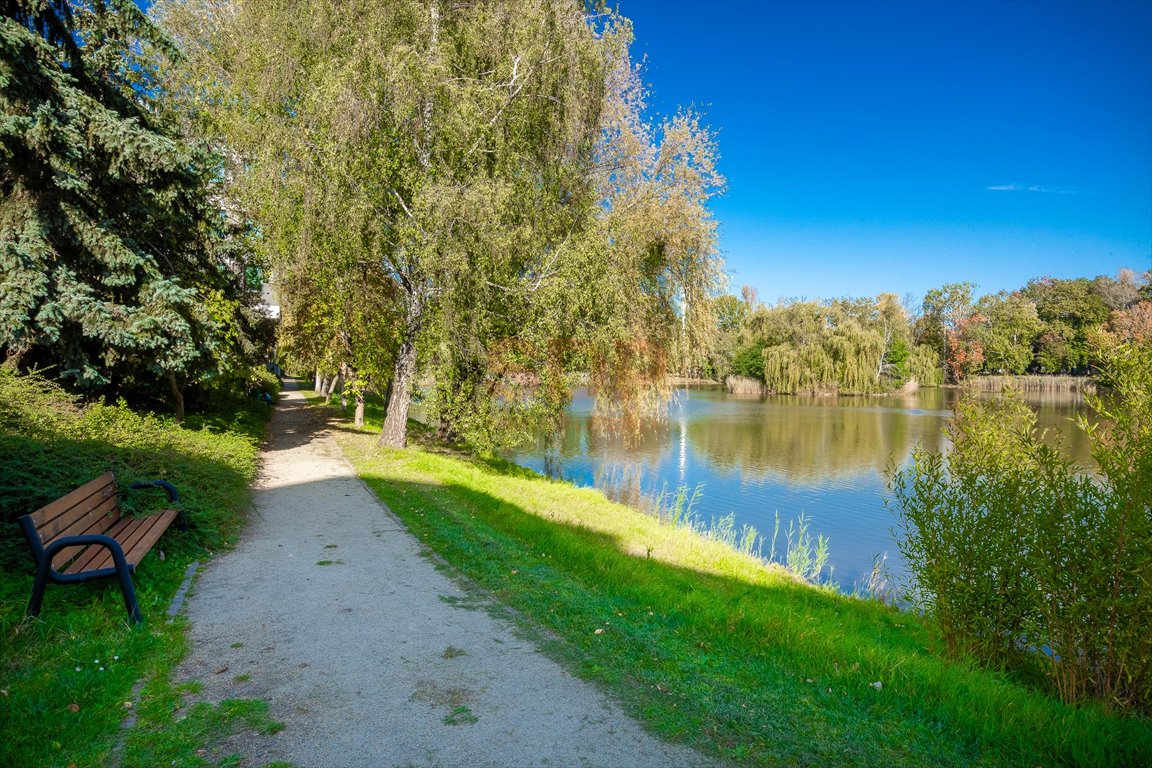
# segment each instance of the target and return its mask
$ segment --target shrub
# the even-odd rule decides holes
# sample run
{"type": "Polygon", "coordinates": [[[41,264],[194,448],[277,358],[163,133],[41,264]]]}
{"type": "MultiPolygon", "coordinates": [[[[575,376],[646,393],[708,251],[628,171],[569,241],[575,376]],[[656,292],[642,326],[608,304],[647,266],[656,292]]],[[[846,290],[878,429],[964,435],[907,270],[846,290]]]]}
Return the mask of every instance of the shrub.
{"type": "Polygon", "coordinates": [[[967,395],[957,406],[949,426],[952,448],[946,454],[916,450],[910,468],[891,473],[891,499],[903,528],[899,544],[913,575],[912,598],[938,621],[951,655],[970,654],[990,666],[1042,667],[1059,695],[1068,703],[1094,697],[1112,706],[1146,711],[1152,702],[1152,642],[1147,631],[1152,619],[1152,347],[1125,346],[1112,352],[1103,365],[1113,389],[1108,396],[1091,399],[1101,419],[1095,426],[1083,418],[1078,426],[1089,434],[1100,473],[1082,473],[1036,429],[1036,418],[1017,391],[985,403],[967,395]]]}
{"type": "Polygon", "coordinates": [[[733,374],[756,379],[760,381],[764,381],[764,359],[763,354],[765,346],[763,342],[756,342],[737,351],[733,357],[731,368],[733,374]]]}
{"type": "Polygon", "coordinates": [[[248,377],[249,383],[251,387],[260,392],[264,392],[270,395],[274,400],[278,397],[281,387],[281,381],[275,374],[263,367],[254,367],[248,377]]]}

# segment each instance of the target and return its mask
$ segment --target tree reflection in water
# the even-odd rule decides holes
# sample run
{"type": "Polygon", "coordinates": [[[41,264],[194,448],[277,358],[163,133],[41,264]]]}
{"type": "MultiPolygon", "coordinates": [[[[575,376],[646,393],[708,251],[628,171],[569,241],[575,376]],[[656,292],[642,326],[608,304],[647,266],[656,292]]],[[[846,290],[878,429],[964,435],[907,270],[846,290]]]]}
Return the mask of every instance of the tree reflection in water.
{"type": "MultiPolygon", "coordinates": [[[[510,453],[511,459],[549,476],[600,489],[614,500],[651,513],[656,511],[660,499],[680,487],[702,491],[694,512],[704,521],[734,512],[736,525],[751,524],[770,537],[776,513],[786,520],[805,514],[812,519],[812,532],[829,537],[836,579],[846,589],[869,574],[873,559],[887,552],[890,569],[897,575],[904,569],[889,534],[894,521],[883,503],[886,470],[892,463],[904,464],[917,443],[935,451],[943,447],[945,423],[958,392],[950,389],[927,389],[905,396],[829,397],[769,396],[764,398],[731,395],[719,388],[680,389],[665,419],[644,422],[637,433],[625,433],[597,423],[587,393],[577,393],[561,437],[510,453]]],[[[1072,422],[1087,407],[1075,393],[1048,393],[1034,397],[1040,425],[1061,433],[1066,450],[1077,461],[1089,466],[1088,442],[1072,422]]]]}

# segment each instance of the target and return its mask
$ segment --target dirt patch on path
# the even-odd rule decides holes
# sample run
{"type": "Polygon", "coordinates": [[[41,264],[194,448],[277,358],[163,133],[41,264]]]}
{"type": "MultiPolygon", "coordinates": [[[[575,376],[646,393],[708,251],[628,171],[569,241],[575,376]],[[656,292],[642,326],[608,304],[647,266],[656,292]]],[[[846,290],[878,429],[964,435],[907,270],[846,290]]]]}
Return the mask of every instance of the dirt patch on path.
{"type": "Polygon", "coordinates": [[[321,416],[297,391],[286,391],[272,421],[254,497],[254,514],[236,549],[211,562],[197,580],[187,606],[192,650],[175,677],[203,683],[203,699],[256,698],[268,701],[271,717],[286,725],[277,735],[241,734],[223,748],[244,756],[246,766],[286,760],[301,768],[341,768],[347,766],[598,766],[628,768],[716,765],[714,761],[684,747],[667,744],[649,735],[611,700],[540,653],[511,623],[477,608],[477,597],[439,571],[420,545],[358,479],[327,431],[321,416]]]}

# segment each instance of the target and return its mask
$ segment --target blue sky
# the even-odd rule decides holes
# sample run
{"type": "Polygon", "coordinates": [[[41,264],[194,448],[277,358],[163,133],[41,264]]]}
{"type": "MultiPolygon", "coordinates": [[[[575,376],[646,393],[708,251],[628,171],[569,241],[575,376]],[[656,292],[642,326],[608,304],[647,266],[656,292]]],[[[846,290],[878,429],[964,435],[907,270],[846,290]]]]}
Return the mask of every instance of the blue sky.
{"type": "Polygon", "coordinates": [[[782,297],[824,298],[912,292],[918,301],[928,288],[969,279],[981,294],[1020,287],[1032,276],[1076,277],[1152,268],[1152,0],[1046,2],[840,2],[619,0],[619,11],[635,23],[634,57],[646,56],[651,109],[664,115],[691,104],[703,111],[718,140],[729,191],[714,205],[733,291],[749,283],[768,304],[782,297]]]}

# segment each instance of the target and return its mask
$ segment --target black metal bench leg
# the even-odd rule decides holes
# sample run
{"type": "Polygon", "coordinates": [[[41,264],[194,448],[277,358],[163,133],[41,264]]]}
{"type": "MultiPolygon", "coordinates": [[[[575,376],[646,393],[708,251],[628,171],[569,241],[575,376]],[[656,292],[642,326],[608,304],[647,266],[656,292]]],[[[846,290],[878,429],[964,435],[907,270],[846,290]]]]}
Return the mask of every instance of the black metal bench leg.
{"type": "Polygon", "coordinates": [[[121,589],[124,599],[125,607],[132,623],[140,623],[143,621],[136,596],[130,570],[127,565],[127,563],[116,558],[119,562],[116,562],[117,571],[121,589]]]}
{"type": "Polygon", "coordinates": [[[37,617],[40,612],[43,598],[48,580],[48,568],[37,566],[32,592],[27,609],[26,615],[30,617],[37,617]]]}

